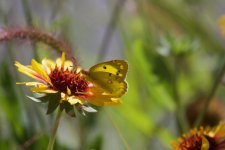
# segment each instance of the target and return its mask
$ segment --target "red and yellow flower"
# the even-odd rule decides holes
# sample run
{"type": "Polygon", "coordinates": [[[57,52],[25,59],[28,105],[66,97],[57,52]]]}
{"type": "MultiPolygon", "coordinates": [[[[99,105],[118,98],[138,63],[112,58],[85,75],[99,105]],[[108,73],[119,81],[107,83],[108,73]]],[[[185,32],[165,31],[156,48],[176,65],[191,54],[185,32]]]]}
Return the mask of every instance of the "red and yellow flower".
{"type": "Polygon", "coordinates": [[[194,129],[189,132],[189,133],[184,135],[180,138],[176,142],[172,143],[174,150],[225,150],[225,124],[219,124],[219,125],[213,128],[208,127],[208,128],[199,127],[201,128],[199,129],[194,129]]]}
{"type": "Polygon", "coordinates": [[[107,96],[105,96],[105,90],[99,86],[92,82],[82,73],[82,69],[79,67],[74,67],[72,61],[65,59],[65,53],[62,53],[61,59],[60,57],[55,62],[49,59],[43,59],[41,64],[36,61],[37,60],[31,59],[31,65],[25,66],[20,63],[16,60],[15,64],[20,72],[38,81],[35,82],[20,82],[16,84],[24,84],[27,86],[32,86],[31,91],[38,93],[48,93],[46,94],[55,93],[60,93],[61,96],[60,103],[67,102],[72,105],[79,104],[83,104],[86,102],[99,106],[110,105],[115,105],[120,103],[120,99],[107,96]]]}

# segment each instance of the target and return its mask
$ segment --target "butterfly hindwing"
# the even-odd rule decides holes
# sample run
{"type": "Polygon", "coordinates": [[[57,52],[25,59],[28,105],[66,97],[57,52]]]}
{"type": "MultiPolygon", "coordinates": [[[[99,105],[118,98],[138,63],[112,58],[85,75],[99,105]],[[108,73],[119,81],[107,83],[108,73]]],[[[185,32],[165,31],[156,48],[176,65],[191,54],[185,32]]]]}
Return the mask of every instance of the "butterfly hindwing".
{"type": "Polygon", "coordinates": [[[104,72],[95,72],[95,73],[91,75],[91,76],[93,80],[93,82],[94,82],[102,88],[106,90],[110,95],[115,97],[119,97],[125,93],[127,89],[127,84],[124,80],[120,80],[122,79],[117,77],[118,76],[113,75],[109,76],[108,73],[104,72]]]}

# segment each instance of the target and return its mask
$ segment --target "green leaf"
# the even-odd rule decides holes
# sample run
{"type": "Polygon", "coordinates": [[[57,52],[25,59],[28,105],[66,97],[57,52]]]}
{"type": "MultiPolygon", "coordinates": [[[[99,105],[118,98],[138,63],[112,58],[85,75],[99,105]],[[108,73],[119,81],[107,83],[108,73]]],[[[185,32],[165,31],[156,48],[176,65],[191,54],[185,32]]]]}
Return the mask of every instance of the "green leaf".
{"type": "Polygon", "coordinates": [[[90,106],[88,106],[82,105],[82,109],[87,112],[92,113],[96,113],[97,111],[97,110],[90,106]]]}
{"type": "Polygon", "coordinates": [[[40,102],[46,103],[44,102],[52,101],[52,99],[56,99],[60,100],[61,98],[61,94],[59,93],[54,93],[50,94],[47,94],[43,96],[38,98],[40,100],[42,101],[40,102]]]}
{"type": "Polygon", "coordinates": [[[76,110],[81,114],[84,116],[85,116],[85,113],[82,107],[83,107],[83,105],[79,103],[77,103],[76,105],[75,103],[76,110]]]}
{"type": "Polygon", "coordinates": [[[39,99],[31,96],[27,96],[28,98],[35,102],[43,102],[39,99]]]}
{"type": "Polygon", "coordinates": [[[41,99],[49,101],[48,106],[47,114],[49,114],[53,112],[57,107],[59,105],[60,101],[61,98],[59,93],[55,93],[57,94],[47,94],[46,96],[41,98],[41,99]]]}
{"type": "Polygon", "coordinates": [[[64,102],[60,104],[60,108],[61,110],[65,109],[65,111],[68,115],[72,117],[76,117],[76,115],[73,105],[72,106],[69,102],[65,101],[64,102]]]}

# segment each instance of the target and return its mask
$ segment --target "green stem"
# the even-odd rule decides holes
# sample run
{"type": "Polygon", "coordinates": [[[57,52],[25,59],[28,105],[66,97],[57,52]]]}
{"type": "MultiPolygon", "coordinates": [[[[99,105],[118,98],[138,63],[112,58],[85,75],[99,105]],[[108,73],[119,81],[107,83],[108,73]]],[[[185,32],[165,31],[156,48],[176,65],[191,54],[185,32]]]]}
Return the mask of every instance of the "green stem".
{"type": "Polygon", "coordinates": [[[60,109],[59,109],[56,117],[54,125],[52,130],[52,134],[49,141],[48,145],[47,150],[53,150],[54,145],[56,137],[56,135],[59,124],[62,112],[60,109]]]}
{"type": "Polygon", "coordinates": [[[203,120],[206,113],[211,100],[213,99],[213,97],[215,94],[220,84],[225,72],[225,61],[224,59],[223,65],[220,70],[218,76],[215,81],[206,100],[204,105],[203,110],[198,117],[195,123],[195,126],[197,127],[202,123],[202,119],[203,120]]]}
{"type": "Polygon", "coordinates": [[[175,56],[174,59],[174,68],[173,72],[172,85],[174,101],[175,102],[177,106],[176,106],[177,108],[175,114],[176,118],[176,122],[178,129],[178,130],[180,134],[186,131],[188,127],[187,128],[187,123],[185,117],[184,111],[183,111],[180,97],[178,89],[178,80],[181,67],[179,64],[180,64],[178,56],[175,56]]]}

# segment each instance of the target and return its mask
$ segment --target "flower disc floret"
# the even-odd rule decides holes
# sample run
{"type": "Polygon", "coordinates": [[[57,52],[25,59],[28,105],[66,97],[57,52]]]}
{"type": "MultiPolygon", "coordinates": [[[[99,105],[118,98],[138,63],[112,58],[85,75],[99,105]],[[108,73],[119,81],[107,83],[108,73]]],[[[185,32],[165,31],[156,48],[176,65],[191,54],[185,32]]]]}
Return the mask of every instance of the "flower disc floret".
{"type": "Polygon", "coordinates": [[[55,90],[65,93],[69,95],[78,96],[84,96],[86,95],[88,91],[88,87],[89,83],[80,73],[76,73],[75,71],[65,70],[63,68],[59,68],[57,66],[54,70],[53,69],[49,75],[52,84],[52,88],[55,90]]]}

